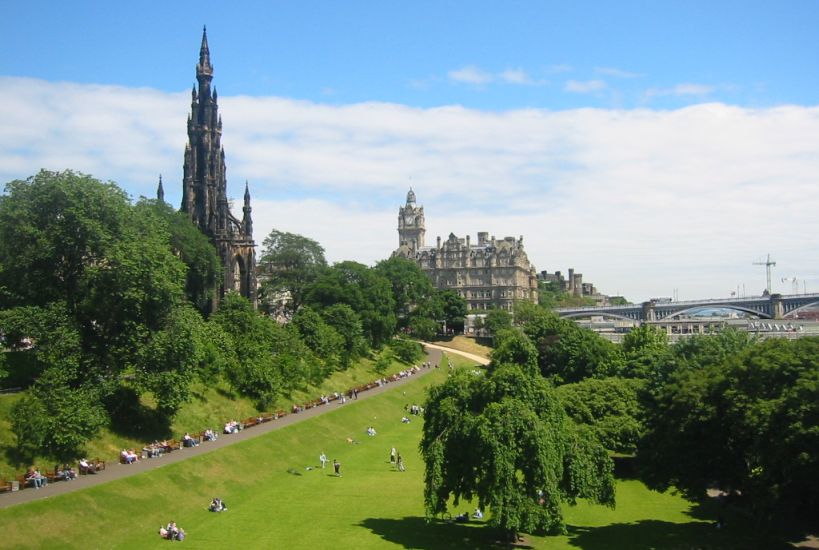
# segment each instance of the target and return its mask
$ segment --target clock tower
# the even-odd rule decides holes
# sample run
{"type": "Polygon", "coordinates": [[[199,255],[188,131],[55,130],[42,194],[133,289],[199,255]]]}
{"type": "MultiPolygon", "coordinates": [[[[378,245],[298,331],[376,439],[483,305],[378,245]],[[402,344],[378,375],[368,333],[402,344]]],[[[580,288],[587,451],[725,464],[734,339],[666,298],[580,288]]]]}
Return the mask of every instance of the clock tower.
{"type": "Polygon", "coordinates": [[[399,246],[405,245],[415,252],[424,246],[424,236],[425,234],[423,206],[419,207],[416,206],[416,197],[414,192],[411,188],[407,194],[406,204],[399,208],[398,222],[399,246]]]}

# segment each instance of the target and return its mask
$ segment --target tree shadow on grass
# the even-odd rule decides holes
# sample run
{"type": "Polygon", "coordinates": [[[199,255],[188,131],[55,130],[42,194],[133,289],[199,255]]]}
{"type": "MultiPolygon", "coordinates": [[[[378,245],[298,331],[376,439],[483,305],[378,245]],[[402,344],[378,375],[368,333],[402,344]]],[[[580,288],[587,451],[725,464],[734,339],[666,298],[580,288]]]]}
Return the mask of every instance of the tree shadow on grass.
{"type": "Polygon", "coordinates": [[[587,550],[653,550],[657,549],[680,550],[782,550],[793,547],[785,543],[769,540],[763,540],[751,533],[732,528],[718,529],[710,522],[695,521],[681,524],[655,520],[644,520],[633,523],[621,523],[600,527],[569,527],[569,544],[587,550]]]}
{"type": "Polygon", "coordinates": [[[159,414],[154,410],[147,407],[141,403],[138,393],[131,388],[121,387],[108,399],[107,405],[110,412],[111,422],[111,430],[119,435],[143,441],[148,441],[165,439],[172,437],[170,418],[159,414]]]}
{"type": "Polygon", "coordinates": [[[533,547],[523,544],[512,545],[500,541],[500,532],[481,523],[476,522],[465,524],[434,520],[428,522],[424,517],[405,517],[400,519],[390,518],[368,518],[358,524],[385,540],[409,549],[457,549],[462,550],[477,549],[498,550],[521,549],[529,549],[533,547]]]}

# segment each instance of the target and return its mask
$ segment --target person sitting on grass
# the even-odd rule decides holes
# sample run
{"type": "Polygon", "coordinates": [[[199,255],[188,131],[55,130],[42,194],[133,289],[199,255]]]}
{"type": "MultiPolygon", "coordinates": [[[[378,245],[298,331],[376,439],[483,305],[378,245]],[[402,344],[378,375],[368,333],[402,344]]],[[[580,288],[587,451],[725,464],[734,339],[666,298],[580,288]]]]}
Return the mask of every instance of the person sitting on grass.
{"type": "Polygon", "coordinates": [[[213,512],[220,512],[227,511],[227,507],[225,503],[219,498],[215,497],[212,501],[208,509],[213,512]]]}
{"type": "Polygon", "coordinates": [[[185,533],[183,529],[177,526],[175,522],[171,520],[165,528],[160,527],[159,533],[162,537],[172,541],[177,540],[181,541],[185,539],[185,533]]]}

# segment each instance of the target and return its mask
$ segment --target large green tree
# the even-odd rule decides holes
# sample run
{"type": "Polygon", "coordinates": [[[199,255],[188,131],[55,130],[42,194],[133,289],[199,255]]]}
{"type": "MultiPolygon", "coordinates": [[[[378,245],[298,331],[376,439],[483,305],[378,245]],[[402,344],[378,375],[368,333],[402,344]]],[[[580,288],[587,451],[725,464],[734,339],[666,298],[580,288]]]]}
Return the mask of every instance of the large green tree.
{"type": "Polygon", "coordinates": [[[589,378],[579,382],[556,387],[557,394],[560,398],[567,413],[576,423],[588,426],[608,450],[623,453],[635,453],[642,431],[642,410],[639,396],[643,385],[641,380],[614,377],[605,379],[589,378]]]}
{"type": "Polygon", "coordinates": [[[274,314],[280,313],[288,318],[298,311],[304,301],[306,291],[327,266],[323,247],[316,241],[298,234],[284,232],[273,229],[263,242],[262,252],[258,262],[260,277],[259,297],[262,308],[274,314]],[[276,302],[282,304],[282,311],[274,311],[276,302]]]}
{"type": "Polygon", "coordinates": [[[521,303],[517,305],[515,314],[516,320],[538,350],[538,362],[542,375],[553,380],[557,384],[576,382],[591,377],[603,378],[617,374],[623,369],[623,359],[621,350],[607,340],[592,331],[578,326],[574,321],[559,318],[556,314],[533,305],[521,303]]]}
{"type": "Polygon", "coordinates": [[[435,305],[430,303],[434,298],[435,290],[429,278],[414,261],[399,257],[394,257],[377,263],[375,270],[389,280],[392,290],[396,318],[400,327],[409,326],[411,314],[415,313],[435,320],[435,305]]]}
{"type": "Polygon", "coordinates": [[[480,507],[491,511],[490,524],[501,529],[513,540],[519,532],[540,532],[555,533],[564,530],[561,503],[574,503],[578,497],[609,505],[614,505],[614,484],[611,459],[592,434],[576,427],[566,416],[550,385],[540,376],[509,364],[498,364],[494,362],[486,376],[463,370],[456,371],[443,385],[432,388],[425,406],[425,420],[421,448],[425,463],[425,504],[428,515],[436,515],[446,510],[449,500],[454,497],[455,506],[463,499],[477,498],[480,507]]]}
{"type": "Polygon", "coordinates": [[[365,338],[370,346],[379,347],[394,334],[397,325],[392,288],[389,280],[379,272],[362,264],[350,261],[344,261],[336,264],[325,270],[310,287],[306,299],[307,303],[318,309],[322,309],[338,304],[347,304],[361,320],[365,338]]]}
{"type": "Polygon", "coordinates": [[[166,225],[169,233],[171,249],[174,253],[186,266],[185,290],[189,302],[205,315],[209,314],[221,281],[222,271],[221,260],[214,246],[192,221],[187,213],[174,210],[168,203],[143,199],[137,205],[137,209],[151,209],[166,225]]]}
{"type": "MultiPolygon", "coordinates": [[[[69,458],[107,420],[104,405],[122,384],[131,383],[136,387],[148,388],[144,360],[155,350],[185,302],[186,266],[171,245],[168,217],[154,208],[134,207],[118,187],[79,173],[42,171],[29,179],[9,182],[0,200],[0,319],[14,346],[28,340],[30,349],[19,348],[30,357],[40,374],[23,403],[29,410],[30,425],[17,427],[18,437],[34,438],[20,445],[33,444],[56,457],[69,458]],[[44,438],[36,437],[37,427],[46,429],[44,438]],[[32,415],[37,413],[45,416],[39,420],[32,415]]],[[[166,362],[164,371],[185,375],[185,361],[166,362]]]]}
{"type": "Polygon", "coordinates": [[[675,348],[676,366],[662,383],[653,389],[647,409],[646,434],[640,443],[638,456],[646,479],[656,488],[677,487],[693,497],[702,497],[710,485],[739,492],[757,508],[769,510],[776,506],[799,510],[814,509],[819,505],[819,483],[815,474],[819,463],[819,338],[803,338],[795,341],[776,339],[754,343],[741,336],[730,334],[697,337],[675,348]]]}

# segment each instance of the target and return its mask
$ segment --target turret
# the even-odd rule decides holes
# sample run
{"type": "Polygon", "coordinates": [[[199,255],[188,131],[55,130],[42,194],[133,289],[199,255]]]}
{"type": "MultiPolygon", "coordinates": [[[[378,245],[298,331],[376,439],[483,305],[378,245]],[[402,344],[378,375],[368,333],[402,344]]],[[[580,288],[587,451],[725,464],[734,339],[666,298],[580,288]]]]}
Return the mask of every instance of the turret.
{"type": "Polygon", "coordinates": [[[246,186],[244,196],[243,216],[242,223],[243,230],[246,235],[252,235],[252,220],[251,215],[252,209],[250,203],[251,198],[249,191],[249,186],[246,179],[246,186]]]}
{"type": "Polygon", "coordinates": [[[160,173],[159,178],[157,192],[157,198],[158,202],[163,203],[164,203],[164,192],[162,179],[162,175],[160,173]]]}

